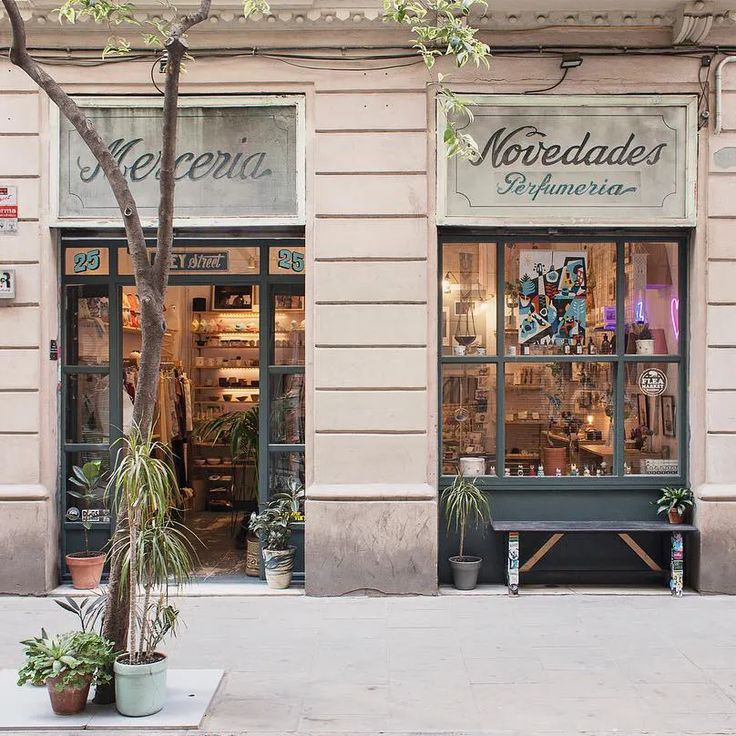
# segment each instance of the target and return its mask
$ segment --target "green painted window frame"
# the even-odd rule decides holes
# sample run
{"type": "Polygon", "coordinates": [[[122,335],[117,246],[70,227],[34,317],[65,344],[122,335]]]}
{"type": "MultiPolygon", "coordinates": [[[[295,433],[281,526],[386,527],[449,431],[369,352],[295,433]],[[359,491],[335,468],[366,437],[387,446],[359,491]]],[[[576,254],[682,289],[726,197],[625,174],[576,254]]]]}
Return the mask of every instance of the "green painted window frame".
{"type": "MultiPolygon", "coordinates": [[[[81,532],[82,522],[71,522],[66,519],[66,480],[70,472],[69,457],[71,452],[98,451],[110,453],[110,465],[114,463],[115,443],[120,437],[122,424],[122,404],[115,397],[122,397],[122,372],[112,368],[121,365],[122,337],[121,306],[122,287],[135,284],[133,275],[118,273],[118,251],[127,245],[125,239],[119,232],[84,230],[69,230],[60,234],[57,265],[61,290],[59,302],[60,350],[60,377],[58,393],[59,416],[57,420],[59,460],[57,506],[60,524],[60,579],[66,583],[71,577],[65,572],[64,561],[68,546],[68,533],[81,532]],[[66,363],[67,351],[66,291],[68,287],[88,284],[108,285],[110,328],[108,350],[108,364],[104,366],[71,365],[66,363]],[[110,442],[101,444],[73,443],[67,441],[65,426],[68,376],[84,373],[104,373],[110,375],[110,442]],[[109,275],[64,274],[65,249],[87,245],[91,248],[108,249],[109,275]]],[[[170,274],[169,286],[228,284],[252,284],[260,287],[262,302],[269,306],[260,311],[259,333],[269,338],[260,341],[259,360],[259,379],[262,386],[269,387],[271,373],[281,371],[283,367],[271,365],[270,347],[273,335],[271,302],[273,293],[281,287],[305,289],[305,272],[297,274],[269,274],[270,249],[290,246],[305,248],[303,229],[287,230],[272,229],[245,235],[216,232],[176,233],[175,247],[229,248],[258,246],[260,250],[259,271],[253,274],[170,274]]],[[[292,451],[305,453],[305,446],[268,444],[268,426],[270,391],[264,389],[260,403],[259,479],[259,505],[263,506],[269,502],[268,478],[270,455],[275,452],[292,451]]],[[[106,533],[108,539],[114,533],[114,512],[109,523],[96,523],[93,528],[106,533]]],[[[146,242],[151,248],[155,245],[154,233],[146,232],[146,242]]],[[[304,373],[304,366],[290,366],[289,372],[304,373]]]]}
{"type": "MultiPolygon", "coordinates": [[[[691,232],[680,230],[612,230],[598,229],[593,232],[573,229],[549,231],[527,230],[492,230],[440,228],[438,232],[437,304],[440,315],[437,319],[438,391],[438,417],[442,417],[443,370],[445,365],[494,365],[496,372],[495,410],[496,418],[496,476],[483,475],[478,478],[478,486],[486,490],[553,491],[630,490],[635,489],[650,490],[667,485],[688,485],[688,452],[690,443],[686,393],[688,366],[688,285],[691,232]],[[616,284],[623,284],[625,271],[624,252],[626,242],[671,242],[678,246],[679,334],[677,355],[638,356],[624,353],[624,288],[616,288],[616,337],[617,353],[611,356],[593,355],[549,355],[539,356],[507,355],[504,343],[504,309],[496,309],[496,350],[494,355],[476,356],[442,355],[442,345],[443,263],[444,245],[468,243],[486,244],[496,250],[496,296],[498,304],[505,293],[505,245],[520,243],[613,243],[616,249],[616,284]],[[616,367],[614,442],[615,446],[614,460],[616,475],[601,477],[568,476],[520,477],[504,477],[505,461],[505,368],[508,363],[607,362],[616,367]],[[676,402],[676,419],[678,430],[678,475],[623,475],[624,407],[625,364],[641,362],[678,364],[679,368],[676,402]]],[[[449,486],[455,476],[442,474],[443,440],[440,420],[437,439],[438,455],[437,469],[440,489],[449,486]]]]}

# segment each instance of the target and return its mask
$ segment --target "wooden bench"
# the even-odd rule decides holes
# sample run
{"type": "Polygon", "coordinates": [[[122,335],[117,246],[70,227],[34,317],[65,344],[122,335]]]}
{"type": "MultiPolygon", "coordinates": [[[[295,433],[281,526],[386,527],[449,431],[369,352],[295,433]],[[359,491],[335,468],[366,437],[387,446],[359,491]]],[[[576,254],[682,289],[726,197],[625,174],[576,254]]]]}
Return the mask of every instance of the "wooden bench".
{"type": "Polygon", "coordinates": [[[654,572],[666,573],[630,535],[643,532],[665,533],[671,535],[669,585],[672,595],[682,596],[684,573],[684,533],[695,531],[696,527],[689,524],[674,525],[663,521],[501,521],[493,520],[491,524],[493,530],[507,534],[507,583],[509,595],[519,594],[519,574],[533,569],[544,557],[567,533],[614,533],[654,572]],[[522,564],[520,559],[519,542],[521,532],[535,532],[548,533],[550,536],[528,560],[522,564]]]}

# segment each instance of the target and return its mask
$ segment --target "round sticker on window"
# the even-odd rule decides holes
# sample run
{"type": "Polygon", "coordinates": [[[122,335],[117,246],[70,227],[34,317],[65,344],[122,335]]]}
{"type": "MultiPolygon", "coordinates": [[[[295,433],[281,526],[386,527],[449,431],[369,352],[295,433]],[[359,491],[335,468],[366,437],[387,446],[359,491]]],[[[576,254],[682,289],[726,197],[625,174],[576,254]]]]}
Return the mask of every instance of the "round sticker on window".
{"type": "Polygon", "coordinates": [[[658,396],[664,393],[667,387],[667,377],[663,371],[654,368],[650,368],[643,371],[639,376],[638,382],[640,390],[646,395],[651,396],[658,396]]]}
{"type": "Polygon", "coordinates": [[[75,507],[68,508],[66,513],[66,517],[68,521],[73,522],[79,521],[81,516],[79,508],[75,507]]]}

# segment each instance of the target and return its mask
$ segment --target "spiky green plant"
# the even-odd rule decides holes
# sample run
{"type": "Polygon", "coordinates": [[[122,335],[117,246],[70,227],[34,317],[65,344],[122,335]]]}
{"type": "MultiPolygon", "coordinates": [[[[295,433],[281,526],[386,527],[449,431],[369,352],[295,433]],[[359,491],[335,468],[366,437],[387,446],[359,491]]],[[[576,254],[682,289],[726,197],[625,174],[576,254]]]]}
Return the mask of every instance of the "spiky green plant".
{"type": "Polygon", "coordinates": [[[459,553],[460,558],[464,556],[464,545],[466,533],[469,528],[482,528],[482,525],[491,520],[491,510],[489,502],[484,493],[476,485],[476,481],[467,479],[458,474],[450,486],[443,491],[441,498],[444,508],[448,533],[451,531],[460,534],[459,553]]]}

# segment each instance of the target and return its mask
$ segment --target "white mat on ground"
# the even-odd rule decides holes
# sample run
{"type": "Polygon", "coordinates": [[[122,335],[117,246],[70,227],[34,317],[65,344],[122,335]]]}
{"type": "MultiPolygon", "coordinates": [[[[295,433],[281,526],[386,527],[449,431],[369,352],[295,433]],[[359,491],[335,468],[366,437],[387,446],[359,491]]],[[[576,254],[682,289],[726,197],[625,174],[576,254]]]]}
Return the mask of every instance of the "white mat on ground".
{"type": "Polygon", "coordinates": [[[0,730],[46,729],[56,731],[88,729],[190,729],[198,728],[215,694],[223,676],[223,671],[210,669],[169,670],[167,677],[167,698],[165,706],[159,713],[139,718],[126,718],[117,713],[114,706],[97,706],[90,702],[84,712],[73,716],[56,716],[52,711],[47,689],[28,685],[21,687],[16,686],[17,674],[15,670],[2,669],[0,673],[0,730]]]}

